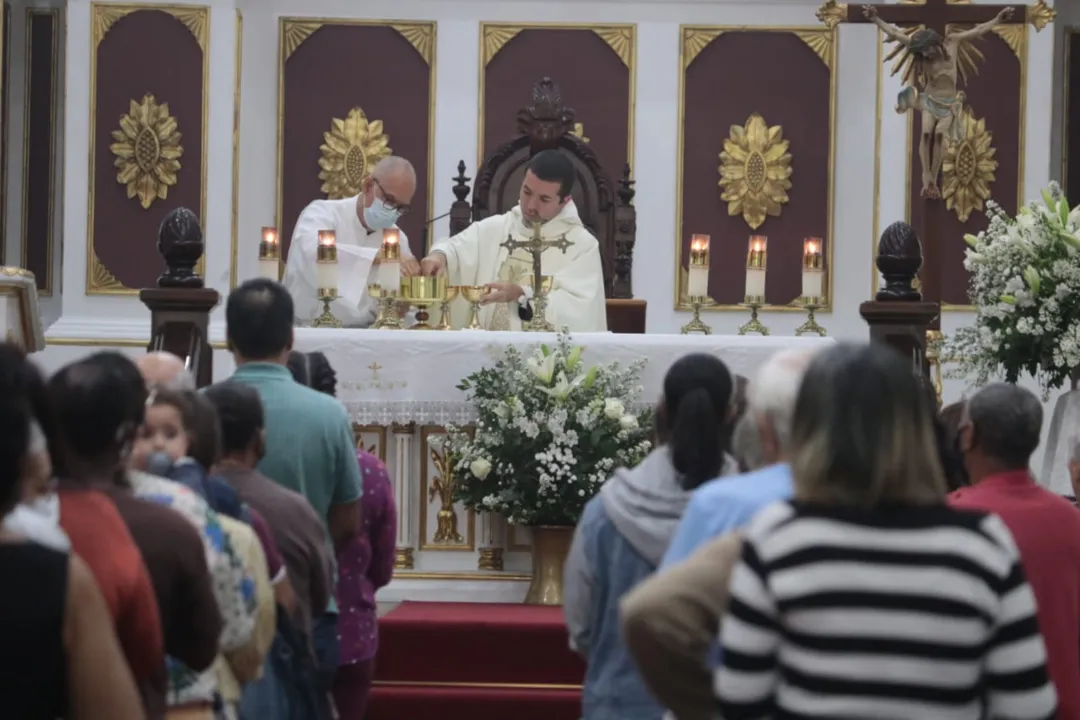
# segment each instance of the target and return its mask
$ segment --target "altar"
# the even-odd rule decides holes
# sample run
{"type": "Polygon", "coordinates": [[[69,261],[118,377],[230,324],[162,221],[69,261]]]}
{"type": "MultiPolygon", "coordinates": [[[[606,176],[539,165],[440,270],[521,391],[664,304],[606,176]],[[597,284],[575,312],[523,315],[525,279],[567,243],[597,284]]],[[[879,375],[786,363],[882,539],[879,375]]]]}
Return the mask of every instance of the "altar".
{"type": "MultiPolygon", "coordinates": [[[[380,600],[521,601],[527,588],[531,561],[528,531],[487,514],[477,515],[453,503],[444,472],[445,461],[433,440],[443,433],[446,425],[467,426],[473,419],[471,408],[457,384],[470,373],[495,361],[510,344],[529,355],[540,343],[555,344],[555,334],[475,331],[437,332],[296,328],[295,350],[324,353],[338,375],[338,395],[352,418],[357,446],[377,455],[388,465],[398,509],[394,581],[380,593],[380,600]]],[[[733,372],[751,378],[766,359],[779,350],[817,347],[834,342],[830,338],[583,333],[573,335],[572,342],[583,347],[582,361],[588,365],[617,361],[624,365],[645,359],[640,402],[652,404],[660,398],[664,375],[675,360],[688,353],[705,352],[721,358],[733,372]]]]}

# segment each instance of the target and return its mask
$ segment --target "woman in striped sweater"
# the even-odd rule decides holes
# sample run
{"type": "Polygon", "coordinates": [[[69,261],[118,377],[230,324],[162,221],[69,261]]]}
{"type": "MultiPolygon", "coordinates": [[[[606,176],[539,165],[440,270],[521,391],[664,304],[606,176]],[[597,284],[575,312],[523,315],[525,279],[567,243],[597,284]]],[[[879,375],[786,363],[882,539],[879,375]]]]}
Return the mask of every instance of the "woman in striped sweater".
{"type": "Polygon", "coordinates": [[[817,356],[807,373],[797,402],[793,433],[794,500],[768,507],[747,527],[741,560],[732,575],[730,605],[722,624],[723,663],[714,677],[720,711],[726,720],[750,718],[840,718],[916,720],[1042,719],[1055,717],[1056,697],[1045,668],[1045,649],[1036,621],[1034,600],[1011,535],[997,516],[951,509],[945,503],[946,486],[934,446],[933,411],[908,361],[884,347],[841,345],[817,356]]]}

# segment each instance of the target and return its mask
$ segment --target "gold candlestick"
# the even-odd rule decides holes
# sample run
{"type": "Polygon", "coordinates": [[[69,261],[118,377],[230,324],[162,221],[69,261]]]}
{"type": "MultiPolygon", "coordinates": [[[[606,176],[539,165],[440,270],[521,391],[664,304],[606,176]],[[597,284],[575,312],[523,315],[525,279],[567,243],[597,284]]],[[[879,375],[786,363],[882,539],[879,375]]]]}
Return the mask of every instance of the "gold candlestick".
{"type": "Polygon", "coordinates": [[[693,316],[691,321],[681,327],[681,334],[686,335],[694,333],[700,333],[706,335],[712,335],[711,327],[702,321],[700,315],[701,308],[714,304],[711,298],[704,296],[693,296],[689,298],[693,312],[693,316]]]}
{"type": "Polygon", "coordinates": [[[333,314],[330,308],[331,303],[338,298],[336,288],[319,288],[318,293],[318,299],[323,305],[323,312],[311,322],[311,326],[316,328],[320,327],[341,328],[342,324],[333,314]]]}
{"type": "Polygon", "coordinates": [[[759,309],[764,306],[764,300],[763,296],[755,295],[746,295],[744,301],[740,305],[751,310],[751,315],[750,320],[738,329],[738,335],[745,335],[751,333],[757,333],[763,336],[769,336],[770,332],[767,327],[763,325],[759,319],[758,314],[759,309]]]}
{"type": "Polygon", "coordinates": [[[823,338],[827,335],[826,330],[815,321],[815,311],[823,306],[820,297],[803,297],[800,304],[808,313],[808,320],[795,330],[795,336],[801,336],[805,334],[815,333],[823,338]]]}

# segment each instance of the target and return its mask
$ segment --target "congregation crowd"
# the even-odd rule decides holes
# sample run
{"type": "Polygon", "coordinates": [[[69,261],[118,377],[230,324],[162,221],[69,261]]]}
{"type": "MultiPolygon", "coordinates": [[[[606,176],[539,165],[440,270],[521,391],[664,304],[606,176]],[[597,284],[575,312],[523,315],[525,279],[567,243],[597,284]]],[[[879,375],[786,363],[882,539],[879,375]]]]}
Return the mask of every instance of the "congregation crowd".
{"type": "MultiPolygon", "coordinates": [[[[1028,467],[1040,442],[1043,410],[1038,397],[1015,384],[991,384],[939,412],[936,394],[912,363],[885,346],[839,344],[813,353],[786,351],[775,354],[748,383],[708,354],[684,356],[669,369],[656,415],[656,449],[636,468],[617,472],[588,504],[577,527],[565,571],[564,611],[572,645],[588,662],[582,705],[584,720],[740,720],[752,718],[848,718],[864,720],[1080,719],[1080,513],[1074,501],[1041,488],[1028,467]]],[[[1080,489],[1080,438],[1072,438],[1072,487],[1080,489]]]]}
{"type": "MultiPolygon", "coordinates": [[[[711,355],[689,354],[670,367],[656,411],[656,448],[639,466],[617,470],[582,513],[566,565],[564,610],[572,647],[587,659],[582,706],[584,720],[795,718],[1080,720],[1080,509],[1039,485],[1028,468],[1041,438],[1042,404],[1016,384],[992,384],[939,412],[933,390],[908,361],[884,346],[839,344],[817,352],[780,351],[748,382],[711,355]]],[[[226,309],[228,345],[238,364],[233,377],[198,392],[182,359],[159,352],[138,357],[100,351],[45,376],[15,345],[0,345],[0,570],[11,582],[0,598],[0,685],[6,716],[23,720],[165,718],[169,720],[362,720],[378,643],[375,592],[392,578],[397,513],[386,468],[375,456],[358,450],[348,413],[334,397],[337,378],[323,355],[292,352],[293,306],[287,290],[269,280],[251,280],[231,292],[226,309]]],[[[1070,466],[1080,487],[1080,444],[1070,466]]]]}
{"type": "Polygon", "coordinates": [[[177,720],[362,720],[378,644],[375,591],[390,581],[394,561],[396,513],[388,471],[377,457],[357,449],[350,418],[334,396],[337,377],[321,353],[292,353],[293,309],[290,294],[278,283],[253,279],[230,293],[226,309],[228,344],[238,366],[232,378],[198,392],[181,358],[154,352],[132,360],[120,353],[100,352],[67,365],[48,378],[13,344],[0,345],[0,572],[10,580],[0,599],[0,693],[3,717],[21,720],[133,720],[143,718],[177,720]]]}

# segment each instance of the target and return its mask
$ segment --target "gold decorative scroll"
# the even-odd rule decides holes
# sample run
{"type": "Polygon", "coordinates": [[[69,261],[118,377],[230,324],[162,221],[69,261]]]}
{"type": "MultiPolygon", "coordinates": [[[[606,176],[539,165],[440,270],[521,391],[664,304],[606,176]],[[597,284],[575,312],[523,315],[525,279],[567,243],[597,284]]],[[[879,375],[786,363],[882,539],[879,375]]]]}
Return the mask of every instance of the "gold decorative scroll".
{"type": "Polygon", "coordinates": [[[426,425],[420,429],[420,502],[418,506],[419,542],[418,551],[473,552],[476,548],[476,514],[472,511],[463,509],[454,503],[454,479],[440,440],[446,435],[442,426],[426,425]],[[430,515],[434,500],[438,500],[434,531],[429,533],[430,515]],[[459,511],[465,517],[458,517],[459,511]],[[466,527],[460,527],[463,520],[466,527]]]}
{"type": "Polygon", "coordinates": [[[482,52],[481,63],[482,67],[486,67],[504,46],[524,29],[520,27],[511,27],[496,25],[483,25],[481,48],[482,52]]]}
{"type": "Polygon", "coordinates": [[[95,253],[91,247],[90,288],[100,293],[117,293],[128,289],[107,269],[101,261],[96,252],[95,253]]]}
{"type": "Polygon", "coordinates": [[[1004,41],[1022,64],[1026,53],[1026,39],[1027,29],[1025,25],[1008,24],[995,27],[992,31],[1004,41]]]}
{"type": "Polygon", "coordinates": [[[454,504],[455,483],[449,460],[444,453],[431,449],[429,453],[436,472],[431,482],[427,499],[428,503],[438,497],[440,505],[437,516],[437,522],[436,531],[432,539],[435,544],[448,544],[457,545],[465,542],[465,538],[458,532],[458,519],[454,504]]]}
{"type": "Polygon", "coordinates": [[[987,130],[985,120],[975,118],[970,108],[966,108],[962,118],[964,137],[960,142],[947,144],[942,165],[943,181],[942,196],[946,203],[947,209],[955,211],[960,222],[966,222],[973,211],[983,210],[985,201],[991,197],[990,185],[995,181],[995,172],[999,164],[995,158],[996,150],[992,145],[992,133],[987,130]]]}
{"type": "Polygon", "coordinates": [[[193,7],[172,6],[101,4],[94,3],[91,23],[93,44],[95,48],[100,44],[105,36],[117,21],[130,14],[140,11],[158,11],[168,13],[185,25],[192,34],[201,49],[206,52],[209,36],[209,8],[192,6],[193,7]]]}
{"type": "Polygon", "coordinates": [[[177,173],[181,166],[179,159],[183,154],[177,120],[170,114],[167,102],[159,104],[152,94],[146,94],[140,103],[131,99],[129,112],[120,117],[120,129],[112,132],[113,142],[109,148],[115,157],[114,164],[118,169],[117,182],[126,186],[128,199],[138,198],[143,209],[148,209],[156,199],[166,200],[169,186],[177,185],[177,173]]]}
{"type": "Polygon", "coordinates": [[[291,18],[283,18],[281,22],[281,50],[285,61],[316,31],[322,27],[323,23],[311,21],[302,21],[291,18]]]}
{"type": "Polygon", "coordinates": [[[682,43],[682,66],[684,70],[690,66],[694,59],[711,43],[724,32],[719,29],[684,28],[682,43]]]}
{"type": "Polygon", "coordinates": [[[610,47],[625,66],[632,69],[634,62],[634,49],[635,27],[631,25],[606,25],[596,26],[573,24],[538,24],[532,25],[516,25],[482,24],[481,33],[481,67],[486,67],[501,50],[505,46],[523,30],[532,29],[569,29],[593,32],[610,47]]]}
{"type": "Polygon", "coordinates": [[[827,67],[831,69],[833,65],[833,47],[835,35],[835,31],[830,29],[818,30],[794,31],[794,34],[810,48],[824,63],[827,67]]]}
{"type": "Polygon", "coordinates": [[[1040,31],[1056,18],[1057,14],[1055,10],[1048,6],[1044,0],[1037,0],[1036,4],[1026,6],[1026,20],[1038,31],[1040,31]]]}
{"type": "Polygon", "coordinates": [[[840,24],[846,21],[848,8],[847,4],[838,3],[836,0],[826,0],[818,9],[815,14],[818,20],[824,24],[830,30],[834,29],[840,24]]]}
{"type": "Polygon", "coordinates": [[[392,154],[388,136],[384,134],[382,120],[369,120],[361,108],[353,107],[344,120],[332,118],[330,131],[324,132],[324,143],[320,147],[321,156],[319,160],[320,172],[318,176],[322,182],[321,191],[327,194],[328,199],[340,199],[354,196],[360,193],[362,183],[377,162],[392,154]]]}
{"type": "Polygon", "coordinates": [[[634,38],[634,27],[623,26],[613,27],[594,28],[593,32],[603,40],[616,54],[626,67],[630,68],[633,60],[634,38]]]}
{"type": "Polygon", "coordinates": [[[428,65],[432,64],[435,42],[435,25],[431,23],[390,24],[390,27],[404,37],[417,51],[428,65]]]}
{"type": "Polygon", "coordinates": [[[781,125],[769,127],[761,115],[753,112],[743,126],[731,125],[729,137],[724,141],[724,150],[720,153],[719,180],[718,184],[722,189],[721,199],[728,203],[728,212],[730,216],[742,215],[750,228],[755,230],[763,224],[767,216],[780,216],[782,205],[789,201],[787,190],[791,188],[791,156],[788,151],[789,141],[783,138],[781,125]]]}

